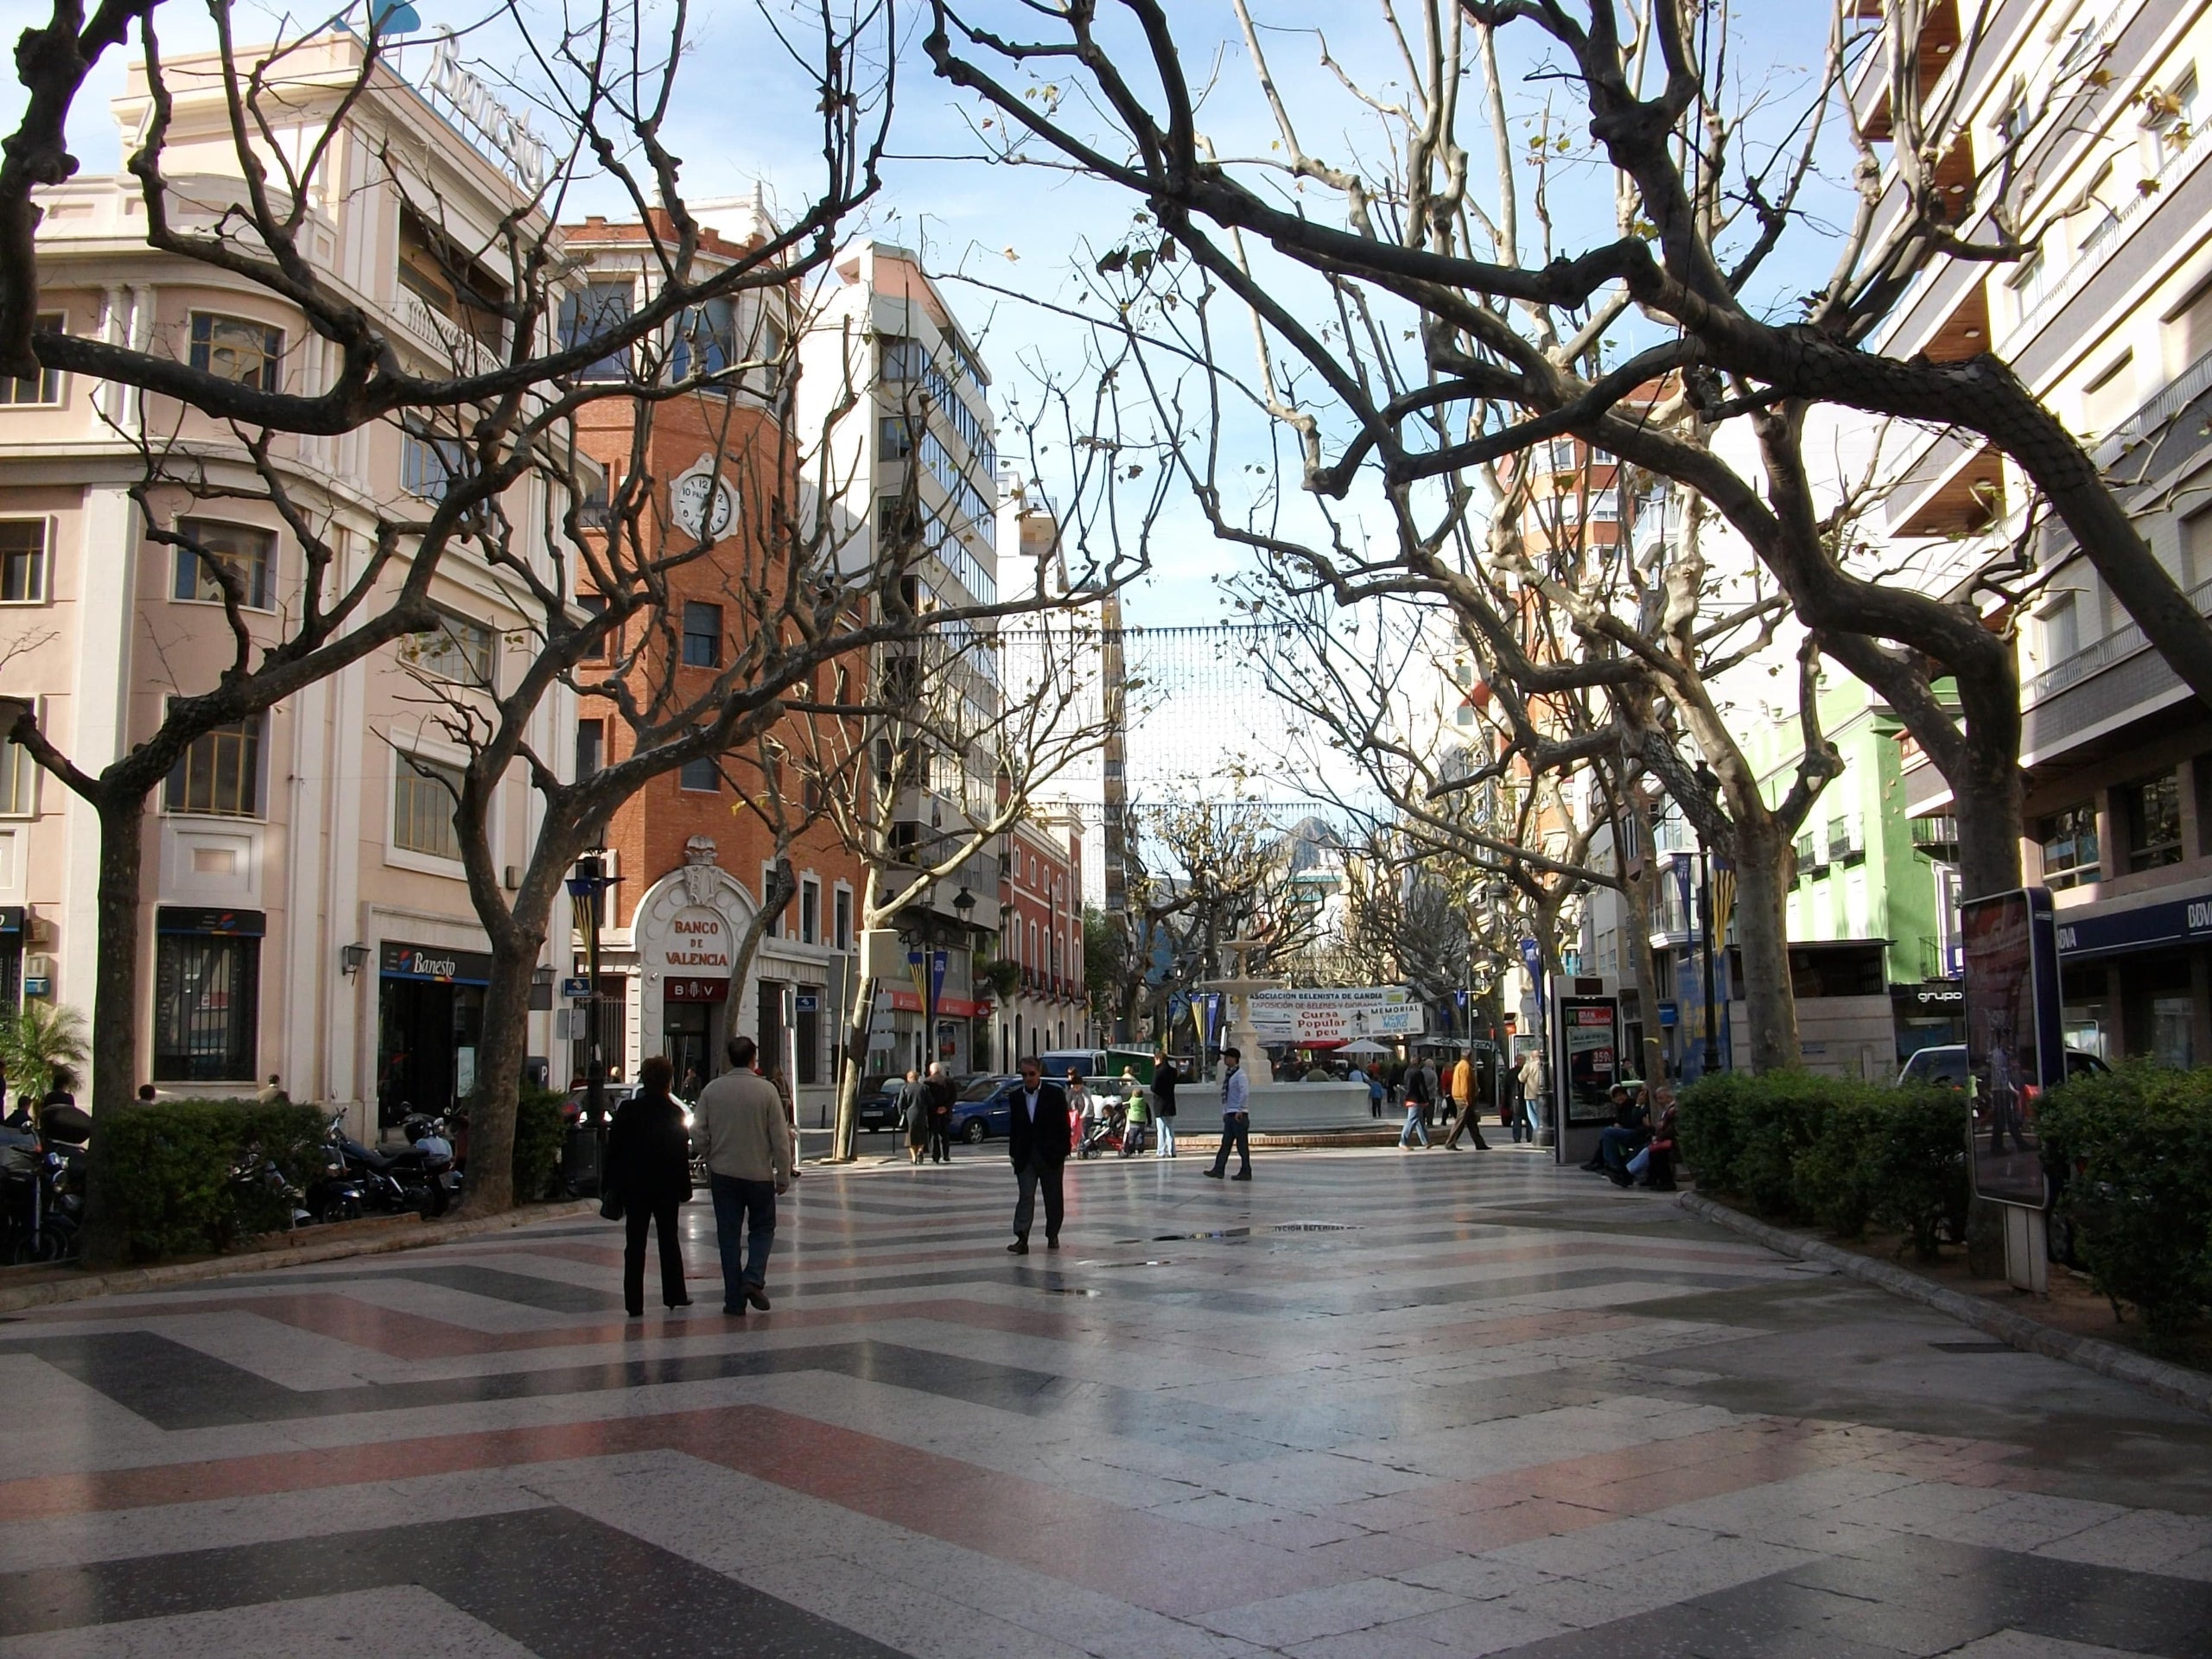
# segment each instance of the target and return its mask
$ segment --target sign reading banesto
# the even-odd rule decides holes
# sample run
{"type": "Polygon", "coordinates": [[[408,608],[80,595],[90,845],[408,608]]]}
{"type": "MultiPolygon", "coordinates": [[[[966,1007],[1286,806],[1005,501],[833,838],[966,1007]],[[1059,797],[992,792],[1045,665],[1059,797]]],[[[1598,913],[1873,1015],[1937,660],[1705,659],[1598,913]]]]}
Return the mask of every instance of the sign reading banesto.
{"type": "Polygon", "coordinates": [[[2036,1102],[2043,1090],[2064,1079],[2056,934],[2050,893],[2040,887],[2019,889],[1961,902],[1972,1165],[1975,1191],[1986,1200],[2041,1209],[2046,1199],[2045,1175],[2035,1118],[2036,1102]]]}

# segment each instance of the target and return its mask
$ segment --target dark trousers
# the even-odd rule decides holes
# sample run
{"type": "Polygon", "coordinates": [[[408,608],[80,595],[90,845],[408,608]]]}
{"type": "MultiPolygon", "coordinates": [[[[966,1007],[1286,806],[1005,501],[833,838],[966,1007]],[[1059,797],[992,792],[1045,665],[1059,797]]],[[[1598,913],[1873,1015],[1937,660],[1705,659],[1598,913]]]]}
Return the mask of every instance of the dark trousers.
{"type": "Polygon", "coordinates": [[[649,1206],[634,1205],[626,1207],[623,1285],[626,1309],[633,1315],[642,1313],[646,1238],[649,1224],[657,1231],[658,1239],[662,1300],[671,1308],[686,1303],[685,1270],[677,1225],[679,1205],[672,1198],[649,1206]]]}
{"type": "Polygon", "coordinates": [[[1459,1116],[1445,1144],[1447,1150],[1455,1147],[1463,1134],[1471,1135],[1473,1145],[1479,1149],[1489,1150],[1488,1144],[1484,1139],[1477,1116],[1475,1104],[1471,1101],[1459,1103],[1459,1116]]]}
{"type": "Polygon", "coordinates": [[[1233,1144],[1240,1157],[1240,1173],[1249,1173],[1250,1165],[1249,1114],[1225,1115],[1223,1119],[1223,1128],[1213,1169],[1217,1174],[1224,1170],[1233,1144]]]}
{"type": "Polygon", "coordinates": [[[1056,1240],[1061,1230],[1065,1211],[1064,1164],[1058,1160],[1039,1162],[1033,1160],[1017,1167],[1018,1195],[1013,1226],[1016,1236],[1026,1241],[1031,1230],[1039,1190],[1042,1189],[1047,1240],[1056,1240]]]}
{"type": "Polygon", "coordinates": [[[948,1134],[949,1119],[931,1119],[927,1131],[925,1156],[930,1161],[950,1162],[950,1144],[948,1134]]]}
{"type": "Polygon", "coordinates": [[[1599,1137],[1599,1159],[1603,1166],[1624,1172],[1627,1161],[1649,1138],[1648,1131],[1614,1125],[1602,1131],[1599,1137]]]}
{"type": "Polygon", "coordinates": [[[750,1180],[710,1173],[709,1184],[715,1214],[717,1242],[724,1283],[724,1306],[742,1306],[746,1285],[762,1286],[776,1229],[776,1194],[773,1182],[750,1180]]]}

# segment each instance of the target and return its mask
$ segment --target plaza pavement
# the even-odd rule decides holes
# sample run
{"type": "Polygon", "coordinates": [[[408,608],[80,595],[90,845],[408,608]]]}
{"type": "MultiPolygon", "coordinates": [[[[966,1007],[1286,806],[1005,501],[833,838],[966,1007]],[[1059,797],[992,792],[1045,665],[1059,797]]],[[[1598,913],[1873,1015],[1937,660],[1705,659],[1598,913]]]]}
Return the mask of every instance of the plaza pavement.
{"type": "Polygon", "coordinates": [[[995,1147],[942,1168],[810,1169],[784,1208],[768,1316],[721,1317],[705,1203],[686,1210],[696,1306],[632,1324],[620,1317],[617,1229],[575,1218],[410,1254],[266,1273],[0,1320],[0,1659],[194,1659],[194,1656],[945,1656],[1027,1659],[1408,1656],[1971,1656],[1973,1659],[2212,1655],[2212,1421],[1979,1334],[1521,1150],[1263,1155],[1249,1185],[1205,1180],[1193,1157],[1071,1165],[1067,1249],[1007,1255],[1012,1182],[995,1147]]]}

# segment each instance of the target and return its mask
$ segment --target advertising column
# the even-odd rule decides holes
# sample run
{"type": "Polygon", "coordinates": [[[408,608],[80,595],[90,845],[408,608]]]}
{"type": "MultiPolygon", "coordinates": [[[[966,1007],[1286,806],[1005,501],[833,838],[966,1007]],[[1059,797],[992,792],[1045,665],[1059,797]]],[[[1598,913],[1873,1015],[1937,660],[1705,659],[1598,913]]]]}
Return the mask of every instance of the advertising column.
{"type": "Polygon", "coordinates": [[[1580,1164],[1594,1154],[1599,1133],[1615,1120],[1609,1090],[1620,1079],[1618,1062],[1619,1014],[1618,995],[1603,990],[1580,990],[1567,995],[1567,987],[1602,987],[1604,981],[1585,978],[1560,981],[1551,1004],[1557,1038],[1554,1052],[1554,1096],[1559,1129],[1554,1146],[1555,1162],[1580,1164]]]}
{"type": "Polygon", "coordinates": [[[2056,932],[2050,893],[2040,887],[2021,889],[1961,902],[1971,1162],[1975,1191],[1984,1200],[2005,1205],[2007,1276],[2017,1286],[2042,1293],[2047,1284],[2045,1209],[2050,1194],[2034,1112],[2041,1091],[2064,1080],[2056,932]]]}

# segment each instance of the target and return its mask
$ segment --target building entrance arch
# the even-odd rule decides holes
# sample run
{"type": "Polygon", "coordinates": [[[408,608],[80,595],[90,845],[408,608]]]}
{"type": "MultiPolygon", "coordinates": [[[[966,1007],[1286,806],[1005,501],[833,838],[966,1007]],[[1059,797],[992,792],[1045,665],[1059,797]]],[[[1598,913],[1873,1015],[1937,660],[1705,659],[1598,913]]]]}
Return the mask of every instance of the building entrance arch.
{"type": "MultiPolygon", "coordinates": [[[[666,1054],[674,1067],[678,1093],[691,1091],[723,1069],[729,983],[739,945],[758,910],[755,896],[715,861],[716,845],[706,837],[695,836],[686,846],[686,863],[658,878],[643,895],[634,913],[632,937],[639,975],[639,1056],[666,1054]]],[[[740,1006],[751,1007],[755,996],[756,963],[740,1006]]]]}

